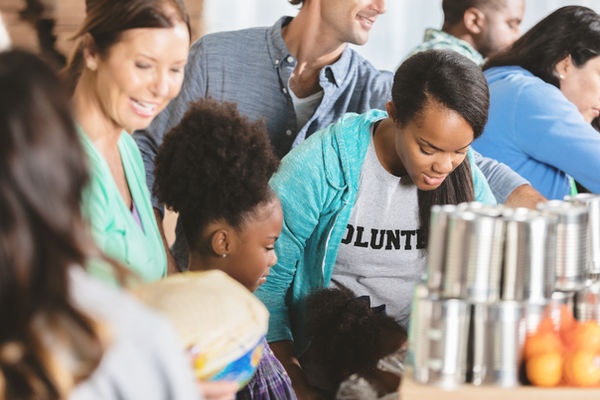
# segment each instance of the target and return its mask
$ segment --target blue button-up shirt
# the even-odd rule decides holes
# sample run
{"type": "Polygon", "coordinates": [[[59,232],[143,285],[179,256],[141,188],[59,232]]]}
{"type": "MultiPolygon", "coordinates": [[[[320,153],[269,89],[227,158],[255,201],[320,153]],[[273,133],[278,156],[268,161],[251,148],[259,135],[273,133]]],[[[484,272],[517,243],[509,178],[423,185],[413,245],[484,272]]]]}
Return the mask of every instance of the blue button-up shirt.
{"type": "MultiPolygon", "coordinates": [[[[308,122],[298,131],[293,103],[289,91],[289,79],[296,66],[297,61],[287,48],[281,33],[282,27],[291,21],[291,17],[282,17],[273,26],[210,34],[203,36],[192,46],[181,92],[155,119],[145,131],[139,131],[134,135],[144,159],[148,185],[152,187],[154,180],[153,174],[154,166],[153,161],[164,134],[177,124],[188,109],[188,103],[208,96],[220,101],[236,102],[240,113],[247,116],[252,120],[264,120],[271,141],[279,157],[283,157],[292,147],[300,143],[316,131],[336,121],[346,112],[364,112],[371,109],[385,109],[385,103],[391,98],[392,72],[376,70],[372,65],[350,48],[346,47],[341,56],[336,62],[321,69],[319,76],[319,82],[324,92],[323,99],[308,122]]],[[[158,208],[158,202],[154,199],[153,203],[158,208]]]]}

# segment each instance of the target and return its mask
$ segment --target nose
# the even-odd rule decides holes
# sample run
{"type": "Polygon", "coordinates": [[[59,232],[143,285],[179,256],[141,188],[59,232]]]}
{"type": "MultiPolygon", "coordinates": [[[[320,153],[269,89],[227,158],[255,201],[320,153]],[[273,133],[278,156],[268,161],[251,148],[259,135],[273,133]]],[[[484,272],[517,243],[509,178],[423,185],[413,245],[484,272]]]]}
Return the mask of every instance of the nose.
{"type": "Polygon", "coordinates": [[[169,92],[169,82],[168,73],[159,71],[153,83],[152,92],[155,97],[167,97],[169,92]]]}
{"type": "Polygon", "coordinates": [[[270,267],[276,264],[278,260],[277,256],[274,250],[270,253],[272,254],[269,260],[268,266],[270,267]]]}
{"type": "Polygon", "coordinates": [[[440,174],[449,174],[453,169],[453,158],[451,154],[447,153],[442,153],[437,158],[433,165],[433,171],[440,174]]]}
{"type": "Polygon", "coordinates": [[[386,0],[375,0],[373,4],[374,8],[377,12],[379,14],[384,14],[386,11],[386,0]]]}

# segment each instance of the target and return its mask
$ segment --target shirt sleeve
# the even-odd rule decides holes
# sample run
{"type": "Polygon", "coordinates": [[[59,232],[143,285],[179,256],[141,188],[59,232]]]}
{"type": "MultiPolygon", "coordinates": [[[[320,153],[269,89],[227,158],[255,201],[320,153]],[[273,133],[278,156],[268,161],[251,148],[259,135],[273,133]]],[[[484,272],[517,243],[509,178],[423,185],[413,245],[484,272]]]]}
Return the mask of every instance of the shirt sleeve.
{"type": "Polygon", "coordinates": [[[503,204],[511,193],[518,187],[529,183],[526,179],[522,178],[519,174],[514,171],[508,166],[494,159],[488,158],[483,156],[475,150],[471,149],[475,164],[481,171],[487,180],[495,198],[499,204],[503,204]]]}
{"type": "MultiPolygon", "coordinates": [[[[325,193],[328,187],[323,156],[322,134],[317,133],[290,152],[283,160],[278,171],[270,180],[270,184],[279,197],[284,215],[284,221],[282,231],[275,245],[278,262],[272,268],[265,284],[261,285],[255,293],[270,311],[269,329],[267,337],[268,341],[293,340],[288,306],[286,301],[293,279],[302,280],[306,277],[296,276],[299,261],[303,258],[307,243],[317,226],[326,204],[325,193]]],[[[310,266],[318,269],[321,275],[320,266],[310,266]]]]}
{"type": "Polygon", "coordinates": [[[165,134],[171,129],[176,126],[187,111],[191,102],[198,100],[206,96],[206,59],[202,40],[199,40],[192,48],[185,70],[185,75],[181,90],[178,95],[174,98],[162,112],[157,115],[148,128],[136,131],[133,136],[139,148],[143,160],[146,176],[146,180],[149,190],[152,195],[152,203],[153,207],[163,212],[161,205],[153,194],[152,189],[154,182],[154,161],[165,134]]]}
{"type": "Polygon", "coordinates": [[[494,205],[497,204],[496,200],[494,196],[486,178],[482,172],[475,163],[474,158],[474,151],[469,147],[468,154],[469,160],[471,168],[473,180],[473,185],[475,197],[475,200],[484,204],[494,205]]]}
{"type": "Polygon", "coordinates": [[[600,176],[598,172],[600,168],[600,135],[583,117],[575,105],[566,99],[562,93],[551,84],[531,85],[523,88],[516,101],[514,115],[519,117],[514,119],[512,132],[514,141],[524,152],[537,161],[550,165],[570,175],[593,193],[600,193],[600,176]]]}

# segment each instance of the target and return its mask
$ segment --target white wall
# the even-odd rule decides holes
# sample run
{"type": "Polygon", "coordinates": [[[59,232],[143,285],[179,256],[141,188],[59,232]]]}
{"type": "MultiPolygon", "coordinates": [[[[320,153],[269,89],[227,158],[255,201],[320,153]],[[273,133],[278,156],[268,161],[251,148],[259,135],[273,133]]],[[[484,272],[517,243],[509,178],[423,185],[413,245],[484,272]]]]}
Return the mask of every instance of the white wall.
{"type": "MultiPolygon", "coordinates": [[[[387,13],[379,18],[371,32],[369,42],[364,46],[356,47],[358,51],[378,68],[392,70],[396,68],[409,51],[421,41],[424,30],[428,27],[439,28],[442,23],[441,0],[387,0],[387,13]]],[[[295,15],[297,7],[292,6],[285,0],[204,0],[205,4],[204,18],[207,32],[240,29],[255,26],[270,26],[282,15],[295,15]]],[[[524,21],[522,27],[523,32],[532,26],[542,18],[557,8],[567,5],[584,5],[600,13],[600,0],[581,0],[577,1],[559,0],[526,0],[526,7],[524,21]]]]}

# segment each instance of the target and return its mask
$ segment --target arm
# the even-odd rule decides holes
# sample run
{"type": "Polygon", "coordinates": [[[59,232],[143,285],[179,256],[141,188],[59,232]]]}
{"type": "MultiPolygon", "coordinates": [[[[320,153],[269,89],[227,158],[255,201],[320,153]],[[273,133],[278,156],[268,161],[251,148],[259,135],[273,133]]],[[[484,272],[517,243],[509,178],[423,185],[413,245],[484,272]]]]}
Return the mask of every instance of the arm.
{"type": "Polygon", "coordinates": [[[310,387],[301,368],[299,361],[295,355],[293,343],[289,341],[277,341],[269,344],[274,354],[282,364],[291,379],[293,388],[299,400],[318,400],[323,398],[319,394],[310,387]]]}
{"type": "Polygon", "coordinates": [[[547,199],[543,196],[529,184],[525,184],[518,187],[512,191],[506,200],[505,206],[515,208],[520,207],[524,207],[532,209],[536,209],[538,203],[547,201],[547,199]]]}
{"type": "Polygon", "coordinates": [[[473,154],[475,163],[479,168],[487,180],[496,200],[499,204],[506,203],[510,195],[518,188],[525,185],[530,187],[533,190],[529,184],[530,183],[506,165],[490,158],[484,157],[479,153],[473,149],[473,154]]]}
{"type": "Polygon", "coordinates": [[[169,248],[167,240],[165,234],[163,224],[162,215],[159,209],[154,208],[154,214],[156,219],[159,232],[164,246],[167,259],[167,276],[175,273],[182,272],[178,268],[176,264],[175,260],[169,248]]]}

